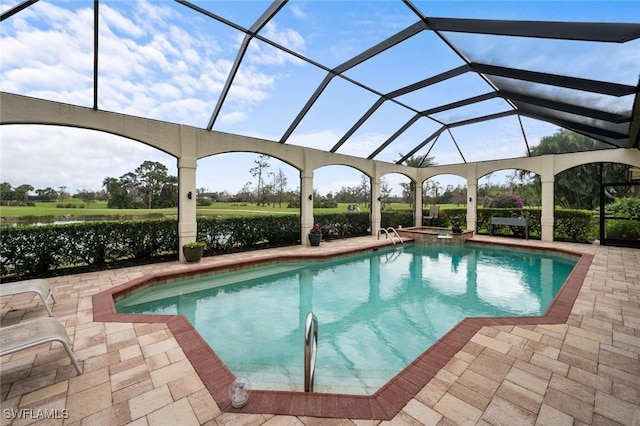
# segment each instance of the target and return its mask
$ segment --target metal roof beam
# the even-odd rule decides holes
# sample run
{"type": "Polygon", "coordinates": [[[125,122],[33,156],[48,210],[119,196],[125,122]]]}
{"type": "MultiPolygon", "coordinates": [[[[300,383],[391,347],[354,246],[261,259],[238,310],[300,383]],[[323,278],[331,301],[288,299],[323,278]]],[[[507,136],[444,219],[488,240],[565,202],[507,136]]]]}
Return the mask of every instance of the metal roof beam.
{"type": "Polygon", "coordinates": [[[447,128],[451,128],[466,125],[473,124],[490,120],[516,115],[519,111],[513,110],[482,116],[453,123],[446,125],[447,128]]]}
{"type": "Polygon", "coordinates": [[[438,137],[448,127],[443,126],[424,140],[424,141],[419,144],[412,150],[406,154],[395,163],[400,165],[430,142],[432,140],[438,137]]]}
{"type": "Polygon", "coordinates": [[[405,131],[411,126],[420,118],[423,117],[419,114],[416,114],[410,119],[399,129],[390,137],[373,152],[366,159],[372,159],[376,156],[391,143],[401,135],[405,131]]]}
{"type": "MultiPolygon", "coordinates": [[[[461,66],[456,68],[426,79],[389,93],[379,98],[373,106],[358,120],[331,150],[330,152],[334,152],[342,146],[346,141],[358,128],[362,126],[367,119],[382,105],[384,101],[403,95],[454,77],[470,71],[470,67],[466,65],[461,66]]],[[[425,115],[430,114],[429,109],[427,112],[424,111],[420,114],[425,115]]],[[[493,97],[497,94],[493,93],[490,97],[493,97]]]]}
{"type": "Polygon", "coordinates": [[[636,93],[637,89],[635,86],[600,81],[559,75],[518,69],[485,64],[477,63],[471,63],[470,65],[473,70],[479,73],[526,81],[578,90],[604,94],[618,97],[636,93]]]}
{"type": "Polygon", "coordinates": [[[517,106],[521,104],[527,104],[553,110],[596,119],[613,123],[618,124],[630,122],[631,117],[620,114],[613,113],[572,104],[526,95],[501,90],[499,93],[504,97],[509,99],[514,102],[517,106]]]}
{"type": "Polygon", "coordinates": [[[525,116],[558,125],[570,129],[575,129],[579,131],[585,132],[616,140],[628,140],[628,135],[626,134],[593,126],[569,120],[562,119],[538,112],[529,110],[523,106],[519,111],[519,113],[525,116]]]}
{"type": "Polygon", "coordinates": [[[99,71],[98,67],[99,63],[99,0],[94,0],[94,20],[93,43],[93,109],[98,111],[98,81],[99,71]]]}
{"type": "Polygon", "coordinates": [[[498,97],[501,97],[498,92],[490,92],[485,94],[484,94],[462,100],[437,107],[432,108],[421,112],[422,115],[429,115],[438,113],[457,108],[476,103],[484,101],[498,97]]]}
{"type": "Polygon", "coordinates": [[[467,64],[461,66],[412,84],[406,86],[400,89],[387,93],[388,98],[393,98],[404,95],[413,91],[415,91],[460,75],[472,70],[467,64]]]}
{"type": "Polygon", "coordinates": [[[292,133],[302,120],[325,89],[336,74],[328,73],[301,110],[280,139],[279,143],[285,143],[292,133]]]}
{"type": "Polygon", "coordinates": [[[503,112],[475,118],[458,122],[443,126],[408,153],[398,161],[397,160],[396,164],[402,164],[405,160],[413,155],[433,139],[441,134],[444,130],[448,130],[451,128],[495,119],[516,115],[518,111],[513,110],[509,111],[503,112]]]}
{"type": "Polygon", "coordinates": [[[350,59],[333,69],[336,74],[340,74],[379,54],[388,49],[402,42],[427,28],[423,21],[418,22],[409,26],[372,47],[350,59]]]}
{"type": "Polygon", "coordinates": [[[330,152],[336,152],[346,141],[350,137],[363,125],[366,121],[387,99],[381,96],[369,109],[347,132],[331,149],[330,152]]]}
{"type": "Polygon", "coordinates": [[[552,39],[575,40],[597,42],[623,43],[640,38],[640,24],[632,23],[569,22],[553,22],[510,20],[461,19],[455,18],[438,18],[428,17],[429,28],[438,31],[497,35],[504,36],[514,36],[552,39]]]}
{"type": "Polygon", "coordinates": [[[0,15],[0,22],[5,21],[3,20],[7,19],[26,8],[38,2],[38,0],[30,0],[19,4],[15,6],[6,12],[0,15]]]}
{"type": "Polygon", "coordinates": [[[232,84],[238,71],[243,58],[254,35],[258,33],[278,12],[286,3],[289,0],[275,0],[260,17],[259,17],[246,34],[240,47],[222,91],[208,124],[207,129],[211,130],[219,114],[229,92],[232,84]]]}
{"type": "MultiPolygon", "coordinates": [[[[421,21],[404,29],[379,43],[371,48],[352,58],[331,70],[328,73],[285,132],[279,142],[284,144],[326,88],[334,76],[339,75],[367,60],[398,44],[425,29],[425,24],[421,21]]],[[[342,139],[338,146],[333,148],[337,149],[345,142],[342,139]]]]}

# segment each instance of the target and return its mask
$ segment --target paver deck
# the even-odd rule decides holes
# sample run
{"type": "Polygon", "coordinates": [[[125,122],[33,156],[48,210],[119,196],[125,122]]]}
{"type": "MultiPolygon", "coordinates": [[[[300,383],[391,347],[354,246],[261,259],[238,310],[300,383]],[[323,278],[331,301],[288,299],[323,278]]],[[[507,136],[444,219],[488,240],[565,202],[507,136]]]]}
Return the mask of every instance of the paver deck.
{"type": "MultiPolygon", "coordinates": [[[[375,236],[329,242],[313,248],[300,246],[205,258],[200,265],[187,265],[174,262],[60,277],[50,279],[58,302],[53,309],[54,316],[64,324],[73,341],[73,350],[86,373],[78,377],[61,345],[49,344],[0,358],[0,384],[3,426],[41,423],[73,425],[162,425],[166,424],[205,425],[294,425],[341,424],[350,425],[403,424],[537,424],[544,425],[581,424],[609,424],[640,425],[640,250],[589,245],[517,240],[494,237],[473,237],[478,241],[560,248],[593,256],[573,304],[567,304],[568,315],[545,324],[497,323],[481,326],[466,337],[458,349],[451,352],[428,381],[413,393],[390,420],[363,420],[349,417],[355,411],[346,398],[318,399],[319,404],[333,404],[327,409],[343,417],[328,419],[314,416],[314,404],[306,403],[306,415],[223,412],[210,393],[208,376],[194,366],[192,348],[182,347],[168,323],[111,322],[94,320],[93,296],[143,276],[161,271],[178,271],[221,262],[232,262],[283,254],[308,255],[379,244],[375,236]]],[[[36,296],[20,295],[0,299],[2,326],[48,314],[36,296]]],[[[301,402],[294,396],[282,403],[280,413],[301,402]]]]}

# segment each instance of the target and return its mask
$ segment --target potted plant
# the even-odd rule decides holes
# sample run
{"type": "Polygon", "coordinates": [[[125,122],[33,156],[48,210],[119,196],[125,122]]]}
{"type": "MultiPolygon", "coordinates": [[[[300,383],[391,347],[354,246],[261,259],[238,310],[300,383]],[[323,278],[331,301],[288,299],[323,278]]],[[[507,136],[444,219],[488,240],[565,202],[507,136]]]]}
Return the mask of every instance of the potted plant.
{"type": "Polygon", "coordinates": [[[198,262],[200,261],[206,247],[206,242],[196,241],[194,242],[186,243],[182,247],[186,262],[198,262]]]}
{"type": "Polygon", "coordinates": [[[321,239],[322,235],[319,224],[315,223],[309,233],[309,239],[311,246],[319,246],[321,239]]]}
{"type": "Polygon", "coordinates": [[[451,218],[452,229],[452,233],[462,233],[462,228],[461,228],[459,216],[455,216],[451,218]]]}

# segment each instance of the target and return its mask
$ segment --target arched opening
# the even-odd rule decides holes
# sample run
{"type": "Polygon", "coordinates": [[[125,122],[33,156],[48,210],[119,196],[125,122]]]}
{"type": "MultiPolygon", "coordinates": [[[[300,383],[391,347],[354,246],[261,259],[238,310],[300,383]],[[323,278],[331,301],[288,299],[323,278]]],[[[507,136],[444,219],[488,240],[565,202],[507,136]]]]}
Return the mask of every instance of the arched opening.
{"type": "Polygon", "coordinates": [[[290,214],[299,214],[300,182],[300,174],[296,168],[274,157],[258,153],[234,152],[213,155],[199,160],[196,175],[198,214],[214,214],[219,216],[232,215],[241,215],[248,211],[267,214],[285,213],[290,214]]]}
{"type": "Polygon", "coordinates": [[[77,220],[89,216],[94,218],[99,215],[105,219],[116,218],[123,214],[139,216],[152,214],[175,215],[177,204],[177,166],[175,158],[157,149],[134,140],[99,131],[61,126],[43,125],[3,125],[2,130],[2,150],[1,163],[3,187],[2,192],[3,205],[11,204],[10,200],[23,202],[27,205],[51,208],[51,215],[77,220]]]}
{"type": "Polygon", "coordinates": [[[451,174],[440,174],[424,181],[422,185],[423,219],[423,225],[428,226],[451,227],[451,218],[457,217],[463,225],[466,223],[466,213],[467,187],[466,180],[459,176],[451,174]]]}
{"type": "Polygon", "coordinates": [[[318,168],[314,172],[313,207],[314,223],[319,225],[323,239],[343,238],[353,236],[368,235],[371,230],[371,178],[361,171],[349,166],[339,165],[331,165],[318,168]]]}
{"type": "Polygon", "coordinates": [[[318,202],[327,201],[331,200],[337,204],[335,207],[341,212],[347,212],[350,205],[360,211],[368,211],[370,202],[371,186],[370,178],[362,172],[350,166],[336,165],[331,165],[319,168],[314,171],[314,210],[326,207],[318,206],[318,202]]]}
{"type": "Polygon", "coordinates": [[[515,169],[501,169],[487,174],[478,179],[477,199],[478,203],[477,215],[478,219],[477,233],[482,234],[487,234],[528,238],[541,238],[542,233],[541,224],[542,189],[540,176],[527,170],[515,169]],[[493,224],[493,218],[510,218],[515,224],[509,225],[493,224]]]}
{"type": "Polygon", "coordinates": [[[631,166],[618,163],[587,163],[564,170],[556,175],[554,181],[554,202],[557,213],[555,231],[556,239],[586,241],[600,240],[601,244],[640,246],[640,196],[637,182],[633,182],[631,166]]]}

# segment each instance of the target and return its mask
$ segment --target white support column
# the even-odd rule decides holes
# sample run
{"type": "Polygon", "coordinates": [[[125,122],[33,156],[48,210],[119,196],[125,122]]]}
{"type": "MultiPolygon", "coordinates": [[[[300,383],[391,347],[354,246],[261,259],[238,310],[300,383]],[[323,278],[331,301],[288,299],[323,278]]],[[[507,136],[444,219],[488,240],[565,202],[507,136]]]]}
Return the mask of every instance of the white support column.
{"type": "Polygon", "coordinates": [[[300,237],[301,245],[310,246],[308,235],[314,224],[313,209],[313,177],[314,173],[313,170],[301,170],[300,175],[300,179],[301,197],[300,201],[301,215],[301,232],[300,237]]]}
{"type": "Polygon", "coordinates": [[[541,217],[541,241],[554,241],[554,208],[555,204],[554,187],[554,177],[552,173],[544,173],[541,177],[541,186],[542,198],[541,202],[542,206],[541,217]]]}
{"type": "Polygon", "coordinates": [[[477,231],[477,181],[474,181],[474,183],[467,182],[467,211],[466,216],[467,218],[466,229],[469,230],[477,231]]]}
{"type": "Polygon", "coordinates": [[[418,227],[422,226],[423,214],[423,208],[422,203],[423,205],[422,188],[423,182],[416,182],[414,186],[415,187],[414,194],[414,226],[418,227]]]}
{"type": "Polygon", "coordinates": [[[197,160],[194,158],[183,158],[178,159],[179,198],[178,205],[178,244],[179,258],[182,263],[185,260],[182,251],[182,246],[187,243],[195,241],[197,232],[196,215],[196,176],[197,160]]]}
{"type": "Polygon", "coordinates": [[[371,178],[371,207],[370,211],[371,213],[370,222],[371,235],[378,235],[379,230],[381,225],[381,201],[379,201],[380,197],[380,189],[381,183],[380,178],[376,176],[377,177],[371,178]]]}
{"type": "Polygon", "coordinates": [[[478,184],[477,173],[475,164],[467,166],[467,218],[466,229],[477,232],[477,190],[478,184]]]}
{"type": "Polygon", "coordinates": [[[196,180],[197,158],[196,134],[193,128],[180,126],[180,135],[181,155],[178,159],[178,186],[179,190],[178,199],[178,244],[179,260],[183,263],[185,260],[182,251],[182,246],[187,243],[195,241],[197,233],[196,212],[196,180]]]}

